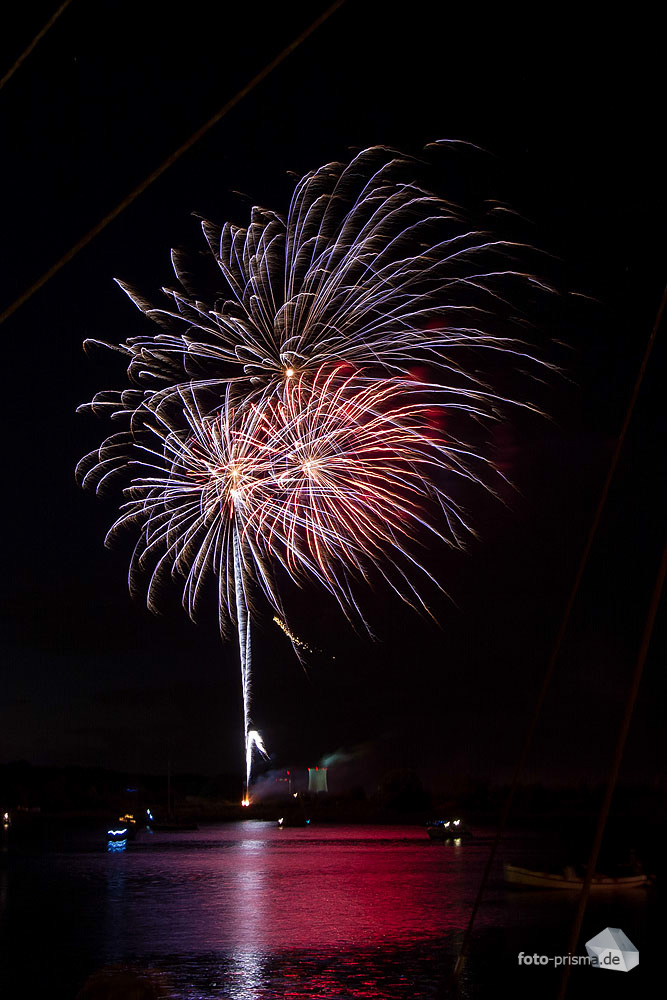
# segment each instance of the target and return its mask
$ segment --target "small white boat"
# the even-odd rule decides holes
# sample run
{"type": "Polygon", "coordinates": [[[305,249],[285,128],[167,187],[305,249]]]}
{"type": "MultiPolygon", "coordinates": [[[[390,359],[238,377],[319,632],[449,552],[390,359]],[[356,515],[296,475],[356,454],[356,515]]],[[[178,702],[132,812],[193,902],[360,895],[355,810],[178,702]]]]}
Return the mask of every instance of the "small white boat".
{"type": "Polygon", "coordinates": [[[472,832],[462,819],[458,818],[452,818],[448,819],[440,819],[427,822],[426,827],[427,834],[431,840],[446,841],[457,841],[464,838],[468,838],[472,836],[472,832]]]}
{"type": "MultiPolygon", "coordinates": [[[[582,888],[584,879],[576,874],[575,870],[567,867],[562,874],[534,871],[505,863],[504,868],[505,881],[509,884],[525,887],[576,891],[582,888]]],[[[647,885],[648,877],[644,874],[635,874],[627,876],[615,877],[595,874],[591,883],[591,891],[635,888],[647,885]]]]}

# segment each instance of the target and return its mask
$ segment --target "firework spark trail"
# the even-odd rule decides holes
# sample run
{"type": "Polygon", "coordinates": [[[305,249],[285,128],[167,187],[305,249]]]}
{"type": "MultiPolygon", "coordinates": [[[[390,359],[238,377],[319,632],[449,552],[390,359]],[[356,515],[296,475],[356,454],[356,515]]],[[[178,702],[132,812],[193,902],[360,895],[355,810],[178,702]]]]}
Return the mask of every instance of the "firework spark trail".
{"type": "MultiPolygon", "coordinates": [[[[484,484],[490,464],[480,455],[459,444],[451,435],[434,437],[424,419],[418,384],[409,391],[394,379],[380,380],[360,387],[354,376],[344,379],[336,369],[323,368],[312,379],[305,374],[289,383],[281,400],[271,400],[263,406],[260,417],[272,446],[267,453],[268,473],[258,482],[255,502],[247,518],[253,534],[266,547],[266,561],[282,565],[294,582],[301,584],[314,577],[336,598],[343,610],[371,631],[355,595],[359,583],[379,571],[397,594],[410,605],[429,611],[412,578],[416,572],[440,586],[417,556],[426,536],[460,547],[470,527],[442,484],[456,476],[484,484]]],[[[468,413],[479,412],[470,401],[468,413]]]]}
{"type": "Polygon", "coordinates": [[[132,388],[98,393],[88,407],[122,426],[79,464],[80,481],[101,491],[119,475],[132,478],[121,514],[108,535],[129,524],[141,527],[129,570],[132,592],[148,569],[147,603],[155,609],[164,579],[181,578],[185,610],[194,617],[207,575],[217,578],[219,623],[223,638],[236,626],[241,660],[247,798],[253,751],[266,752],[250,718],[253,591],[259,588],[284,619],[274,569],[280,567],[299,585],[314,577],[332,594],[351,619],[369,626],[357,597],[358,583],[377,569],[404,601],[424,611],[420,579],[439,585],[418,555],[425,536],[458,546],[471,529],[451,495],[452,477],[477,481],[492,489],[492,463],[463,440],[435,434],[425,425],[425,405],[476,423],[498,418],[509,399],[494,392],[467,362],[469,352],[502,352],[511,363],[538,362],[506,331],[515,319],[515,290],[542,283],[512,265],[524,248],[467,224],[462,211],[415,182],[420,163],[383,146],[360,151],[349,164],[329,163],[297,182],[286,219],[263,208],[253,208],[248,228],[202,222],[203,232],[222,281],[215,294],[198,292],[196,276],[181,252],[171,252],[178,288],[162,290],[171,302],[160,308],[119,282],[138,308],[158,324],[156,330],[128,338],[121,345],[102,344],[126,355],[132,388]]]}
{"type": "Polygon", "coordinates": [[[251,627],[247,594],[247,585],[243,578],[243,561],[241,553],[241,545],[237,524],[233,530],[233,552],[237,624],[241,665],[243,708],[246,775],[243,804],[248,805],[250,801],[249,794],[253,753],[254,748],[268,760],[268,755],[259,732],[251,728],[251,690],[252,667],[251,627]]]}
{"type": "MultiPolygon", "coordinates": [[[[235,409],[228,399],[217,414],[204,417],[195,392],[180,394],[186,430],[176,432],[161,413],[153,413],[152,444],[135,445],[135,457],[127,463],[122,441],[91,456],[80,465],[83,484],[101,487],[118,468],[133,473],[120,516],[109,531],[109,540],[128,525],[141,530],[131,561],[130,583],[134,592],[151,566],[147,590],[148,606],[157,609],[162,581],[175,577],[183,578],[183,605],[194,618],[208,575],[217,575],[220,626],[224,635],[235,622],[241,651],[246,736],[250,729],[251,619],[251,580],[260,587],[274,610],[282,612],[273,566],[280,565],[299,586],[315,577],[348,610],[364,618],[354,594],[355,582],[377,569],[404,601],[427,608],[410,576],[415,569],[437,583],[416,556],[424,534],[459,547],[471,529],[450,494],[453,475],[487,486],[486,473],[493,469],[487,459],[444,434],[434,435],[424,418],[420,383],[409,388],[390,378],[359,386],[355,375],[344,379],[337,368],[324,367],[311,378],[306,373],[290,382],[283,395],[235,409]]],[[[466,412],[476,416],[480,411],[471,398],[466,412]]]]}
{"type": "MultiPolygon", "coordinates": [[[[134,594],[150,566],[146,599],[149,607],[157,611],[162,583],[167,576],[184,578],[183,605],[194,618],[206,578],[212,572],[218,576],[218,604],[221,633],[228,634],[233,621],[236,625],[241,665],[246,782],[244,799],[247,803],[253,748],[266,755],[260,735],[251,728],[251,632],[248,570],[259,551],[248,551],[248,537],[244,527],[244,512],[253,480],[263,462],[253,462],[253,455],[261,454],[261,442],[256,436],[252,411],[241,424],[228,400],[222,408],[223,417],[204,418],[193,394],[181,394],[181,401],[187,432],[176,432],[161,414],[154,414],[152,442],[133,446],[134,458],[127,459],[128,435],[121,433],[107,440],[99,451],[81,461],[78,472],[83,486],[94,485],[100,493],[110,478],[121,471],[151,472],[151,476],[135,475],[125,493],[129,498],[107,536],[108,542],[127,524],[140,525],[140,535],[130,563],[130,589],[134,594]]],[[[272,595],[274,606],[280,607],[278,595],[270,584],[267,567],[254,565],[254,576],[261,576],[272,595]]]]}
{"type": "Polygon", "coordinates": [[[372,378],[379,368],[406,379],[411,365],[428,360],[435,368],[455,373],[461,394],[480,387],[476,377],[455,361],[455,354],[469,348],[511,352],[524,359],[522,344],[484,328],[490,317],[507,306],[511,288],[536,282],[531,276],[507,265],[522,247],[468,226],[460,210],[410,181],[416,162],[379,146],[359,153],[348,166],[333,162],[305,176],[297,185],[286,220],[264,209],[253,208],[248,229],[202,221],[202,230],[225,285],[214,301],[202,301],[193,283],[192,269],[181,252],[172,251],[172,263],[180,288],[163,290],[172,307],[155,306],[123,282],[118,282],[134,303],[163,329],[133,337],[113,348],[128,356],[130,379],[144,388],[137,395],[100,393],[94,405],[136,415],[137,400],[166,405],[184,384],[221,393],[230,380],[243,397],[278,391],[295,372],[315,372],[325,363],[348,363],[372,378]]]}
{"type": "Polygon", "coordinates": [[[252,753],[252,747],[249,741],[250,725],[251,690],[250,688],[252,667],[250,637],[250,625],[244,584],[242,576],[242,561],[238,531],[235,525],[233,532],[233,555],[237,622],[241,668],[244,728],[244,740],[246,755],[246,776],[244,802],[249,802],[249,789],[252,753]]]}
{"type": "Polygon", "coordinates": [[[321,652],[296,635],[284,620],[277,615],[274,615],[272,620],[288,638],[295,650],[302,650],[309,653],[321,652]]]}

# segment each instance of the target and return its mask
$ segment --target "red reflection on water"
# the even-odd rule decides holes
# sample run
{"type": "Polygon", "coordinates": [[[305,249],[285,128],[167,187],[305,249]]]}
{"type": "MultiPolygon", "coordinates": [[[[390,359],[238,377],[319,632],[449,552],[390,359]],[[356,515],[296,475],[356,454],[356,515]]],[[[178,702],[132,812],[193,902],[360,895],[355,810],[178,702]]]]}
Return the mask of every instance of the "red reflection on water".
{"type": "Polygon", "coordinates": [[[197,950],[221,949],[245,955],[288,949],[329,949],[425,940],[464,925],[476,886],[469,873],[470,847],[455,848],[432,844],[420,828],[315,828],[280,830],[269,823],[249,822],[206,834],[209,839],[237,838],[220,844],[221,850],[201,849],[214,844],[192,845],[192,851],[155,855],[160,867],[158,887],[170,881],[182,888],[196,869],[196,880],[187,882],[187,907],[177,906],[170,913],[169,927],[160,927],[166,948],[177,941],[180,950],[196,943],[197,950]]]}

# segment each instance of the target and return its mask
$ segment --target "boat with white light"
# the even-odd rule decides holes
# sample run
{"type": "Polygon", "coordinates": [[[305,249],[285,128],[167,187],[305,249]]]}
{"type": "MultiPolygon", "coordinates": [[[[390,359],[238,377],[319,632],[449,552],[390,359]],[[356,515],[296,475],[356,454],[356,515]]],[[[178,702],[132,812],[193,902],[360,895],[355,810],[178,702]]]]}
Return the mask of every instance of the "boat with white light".
{"type": "Polygon", "coordinates": [[[288,827],[304,827],[310,825],[311,820],[306,811],[306,806],[303,798],[299,792],[295,792],[283,808],[283,814],[278,818],[277,822],[280,829],[288,827]]]}
{"type": "Polygon", "coordinates": [[[427,833],[431,840],[442,841],[454,841],[466,839],[472,836],[472,832],[463,819],[459,817],[453,817],[448,819],[440,819],[427,822],[426,827],[427,833]]]}
{"type": "Polygon", "coordinates": [[[136,839],[137,834],[141,828],[134,814],[126,813],[110,824],[107,830],[107,838],[109,842],[125,842],[136,839]]]}
{"type": "Polygon", "coordinates": [[[280,816],[277,821],[279,828],[282,829],[290,827],[305,827],[310,825],[310,819],[300,815],[280,816]]]}

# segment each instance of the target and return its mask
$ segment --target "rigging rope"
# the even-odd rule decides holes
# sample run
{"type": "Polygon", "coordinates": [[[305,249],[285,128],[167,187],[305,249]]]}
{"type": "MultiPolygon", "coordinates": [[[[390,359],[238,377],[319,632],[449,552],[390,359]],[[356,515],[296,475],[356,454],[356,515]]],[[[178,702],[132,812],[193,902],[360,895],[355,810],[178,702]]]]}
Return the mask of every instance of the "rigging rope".
{"type": "Polygon", "coordinates": [[[340,8],[346,0],[337,0],[289,44],[180,146],[75,244],[53,265],[0,314],[0,324],[10,317],[73,258],[130,205],[158,178],[184,154],[248,94],[256,87],[340,8]]]}
{"type": "Polygon", "coordinates": [[[629,425],[658,332],[667,301],[667,289],[666,285],[644,353],[616,445],[584,548],[582,552],[572,588],[569,595],[530,722],[524,738],[518,762],[513,773],[509,791],[505,800],[494,839],[492,843],[463,939],[453,974],[454,980],[458,980],[465,964],[470,946],[474,924],[488,881],[498,848],[504,832],[518,786],[519,779],[523,771],[547,692],[567,629],[571,614],[611,485],[618,463],[629,425]]]}

